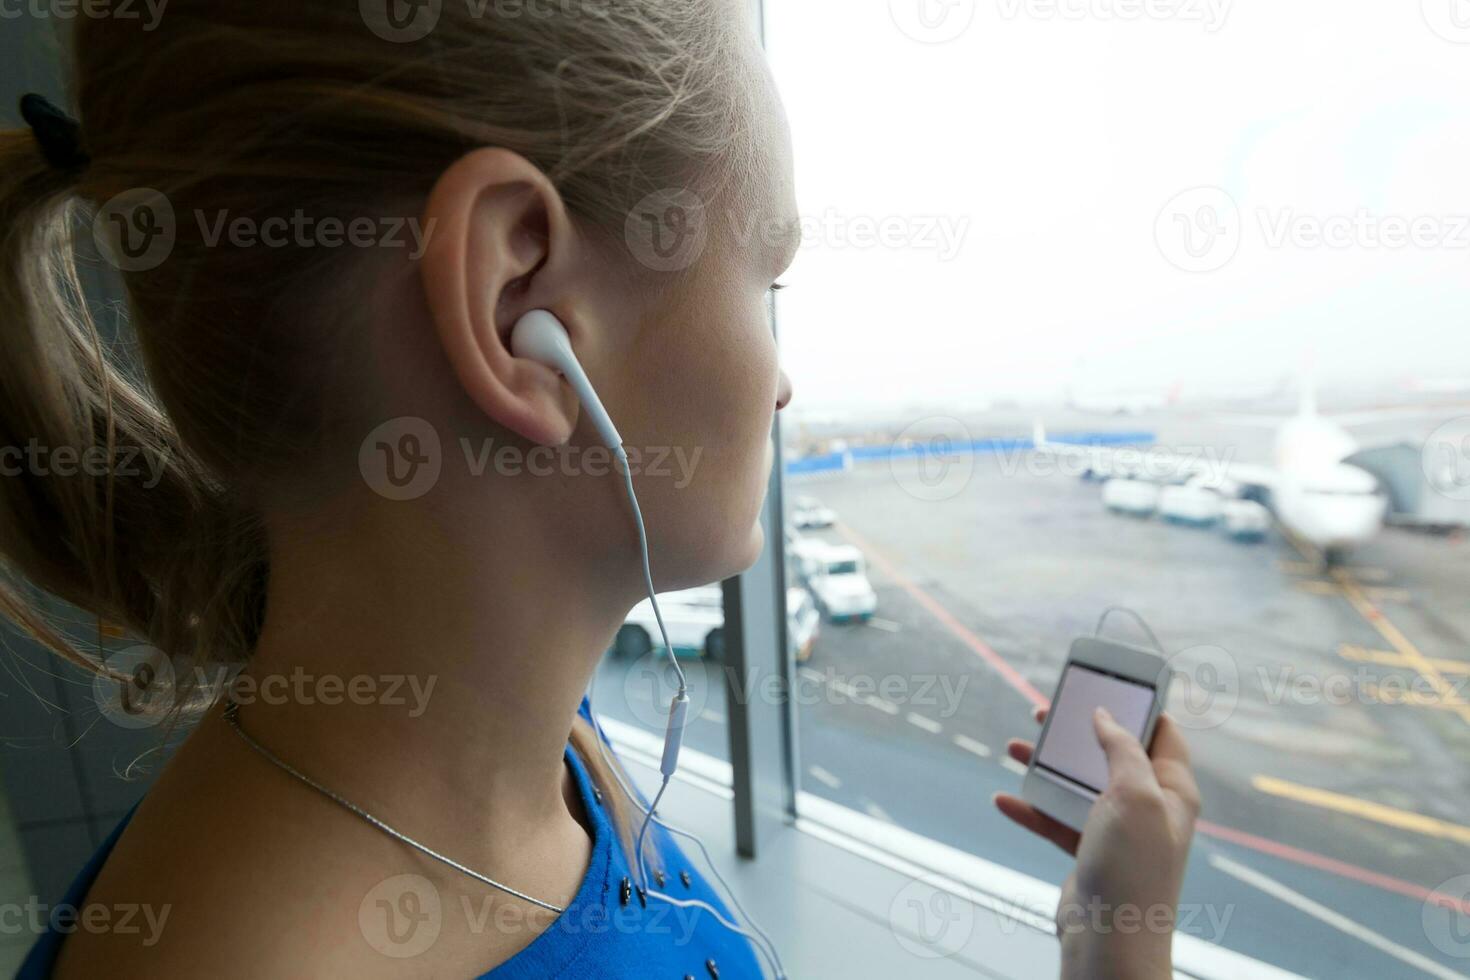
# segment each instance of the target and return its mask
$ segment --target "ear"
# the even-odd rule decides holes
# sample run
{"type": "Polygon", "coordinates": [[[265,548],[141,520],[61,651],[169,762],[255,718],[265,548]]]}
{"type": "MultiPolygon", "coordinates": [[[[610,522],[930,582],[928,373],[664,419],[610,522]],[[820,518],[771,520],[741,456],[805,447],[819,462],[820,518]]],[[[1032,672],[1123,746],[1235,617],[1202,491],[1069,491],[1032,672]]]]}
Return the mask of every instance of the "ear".
{"type": "Polygon", "coordinates": [[[512,356],[509,340],[512,328],[524,313],[544,307],[556,312],[553,280],[559,280],[574,240],[572,225],[560,195],[544,173],[520,155],[500,148],[483,148],[461,157],[441,175],[426,204],[423,221],[430,234],[419,264],[429,307],[444,349],[465,392],[491,420],[535,444],[560,445],[570,440],[580,407],[574,392],[550,367],[512,356]]]}

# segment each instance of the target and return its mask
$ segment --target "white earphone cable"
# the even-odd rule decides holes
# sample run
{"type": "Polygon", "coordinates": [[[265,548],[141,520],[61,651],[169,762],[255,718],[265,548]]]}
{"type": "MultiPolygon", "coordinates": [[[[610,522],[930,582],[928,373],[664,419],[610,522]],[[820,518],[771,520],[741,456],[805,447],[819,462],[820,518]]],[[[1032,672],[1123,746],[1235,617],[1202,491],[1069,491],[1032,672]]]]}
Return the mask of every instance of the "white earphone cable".
{"type": "MultiPolygon", "coordinates": [[[[773,942],[744,910],[710,858],[707,848],[695,835],[685,831],[676,831],[656,818],[657,808],[673,776],[682,740],[688,702],[687,680],[674,652],[660,609],[651,572],[651,561],[646,529],[625,450],[620,445],[613,450],[622,470],[639,540],[640,555],[645,585],[659,630],[662,643],[678,681],[678,688],[672,704],[661,766],[661,784],[651,804],[645,808],[610,763],[600,732],[598,737],[599,749],[624,794],[644,815],[637,839],[635,857],[640,886],[646,894],[678,907],[701,908],[711,913],[722,926],[749,939],[771,963],[778,980],[785,980],[785,974],[773,942]],[[697,843],[715,877],[756,934],[728,921],[707,903],[678,899],[649,889],[643,846],[650,823],[657,823],[667,830],[686,836],[697,843]]],[[[590,715],[595,672],[587,694],[590,715]]]]}
{"type": "MultiPolygon", "coordinates": [[[[652,823],[672,834],[689,840],[697,846],[708,869],[741,918],[751,927],[749,931],[723,919],[716,910],[692,900],[678,900],[647,887],[646,869],[643,865],[641,845],[638,849],[640,882],[649,896],[677,905],[704,907],[714,914],[722,926],[749,939],[759,950],[772,967],[776,980],[786,980],[786,974],[774,941],[745,909],[733,889],[722,875],[703,841],[693,833],[671,825],[656,816],[652,816],[652,823]]],[[[599,731],[597,740],[599,753],[624,796],[635,808],[646,814],[650,812],[636,792],[630,787],[612,758],[606,742],[599,731]]],[[[589,683],[588,696],[589,714],[595,715],[594,707],[597,676],[595,671],[589,683]]]]}

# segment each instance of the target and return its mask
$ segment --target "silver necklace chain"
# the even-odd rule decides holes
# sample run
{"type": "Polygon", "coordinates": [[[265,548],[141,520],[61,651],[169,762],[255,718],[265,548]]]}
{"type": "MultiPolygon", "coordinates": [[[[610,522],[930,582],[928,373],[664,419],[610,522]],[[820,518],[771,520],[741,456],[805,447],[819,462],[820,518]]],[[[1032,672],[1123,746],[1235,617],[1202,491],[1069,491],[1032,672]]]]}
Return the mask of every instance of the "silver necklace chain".
{"type": "Polygon", "coordinates": [[[472,878],[509,895],[550,912],[560,914],[564,912],[564,908],[535,898],[496,881],[420,843],[288,764],[245,732],[238,719],[239,702],[231,702],[225,707],[224,718],[243,741],[268,761],[317,791],[391,837],[444,864],[472,878]]]}

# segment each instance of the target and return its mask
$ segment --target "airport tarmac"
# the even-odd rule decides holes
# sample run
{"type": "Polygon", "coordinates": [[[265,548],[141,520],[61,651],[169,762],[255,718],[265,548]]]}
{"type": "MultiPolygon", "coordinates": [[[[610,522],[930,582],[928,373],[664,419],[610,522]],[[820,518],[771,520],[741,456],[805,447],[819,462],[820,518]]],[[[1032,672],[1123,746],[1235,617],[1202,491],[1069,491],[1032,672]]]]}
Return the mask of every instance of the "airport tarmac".
{"type": "MultiPolygon", "coordinates": [[[[1461,976],[1470,971],[1470,933],[1470,742],[1470,541],[1389,530],[1332,571],[1280,530],[1256,544],[1235,543],[1217,529],[1184,527],[1106,513],[1098,486],[1038,465],[1029,453],[967,456],[968,473],[918,472],[916,460],[865,463],[849,471],[789,479],[787,494],[815,496],[839,514],[839,525],[817,536],[857,544],[867,556],[880,605],[870,625],[824,625],[812,659],[799,670],[802,789],[1057,883],[1069,869],[1065,856],[1008,824],[989,806],[991,792],[1019,787],[1020,769],[1003,756],[1007,737],[1034,735],[1031,705],[1050,696],[1072,639],[1091,633],[1103,608],[1123,604],[1144,616],[1181,673],[1171,711],[1185,723],[1206,804],[1181,905],[1195,910],[1190,932],[1308,977],[1461,976]]],[[[724,757],[723,701],[711,695],[686,744],[724,757]]],[[[1107,634],[1145,644],[1136,626],[1120,615],[1108,622],[1107,634]]],[[[636,715],[625,698],[602,696],[598,708],[614,717],[636,715]]],[[[721,683],[718,671],[697,670],[695,683],[721,683]]]]}

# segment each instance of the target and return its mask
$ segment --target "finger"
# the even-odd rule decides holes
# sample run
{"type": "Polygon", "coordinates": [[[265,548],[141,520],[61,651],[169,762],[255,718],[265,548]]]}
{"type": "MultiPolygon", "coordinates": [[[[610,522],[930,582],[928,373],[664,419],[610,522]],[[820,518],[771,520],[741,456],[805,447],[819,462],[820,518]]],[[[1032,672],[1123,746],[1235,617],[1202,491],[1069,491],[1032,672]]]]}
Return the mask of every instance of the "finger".
{"type": "Polygon", "coordinates": [[[1042,813],[1030,804],[1008,793],[998,793],[993,796],[994,803],[1001,812],[1015,823],[1049,841],[1070,855],[1075,855],[1080,842],[1080,833],[1042,813]]]}
{"type": "Polygon", "coordinates": [[[1149,755],[1156,761],[1171,760],[1188,767],[1190,763],[1190,752],[1181,729],[1168,713],[1164,711],[1158,718],[1149,755]]]}
{"type": "Polygon", "coordinates": [[[1156,727],[1152,751],[1153,764],[1157,780],[1162,787],[1180,797],[1198,812],[1200,793],[1191,767],[1189,750],[1180,727],[1166,714],[1161,714],[1156,727]]]}
{"type": "Polygon", "coordinates": [[[1007,742],[1007,755],[1024,765],[1029,765],[1034,751],[1034,746],[1031,742],[1018,739],[1012,739],[1007,742]]]}
{"type": "Polygon", "coordinates": [[[1107,760],[1110,786],[1145,785],[1158,785],[1152,764],[1138,739],[1116,722],[1106,708],[1100,707],[1093,713],[1094,728],[1107,760]]]}
{"type": "Polygon", "coordinates": [[[1037,724],[1043,724],[1049,712],[1049,705],[1041,705],[1033,709],[1033,717],[1037,724]]]}

